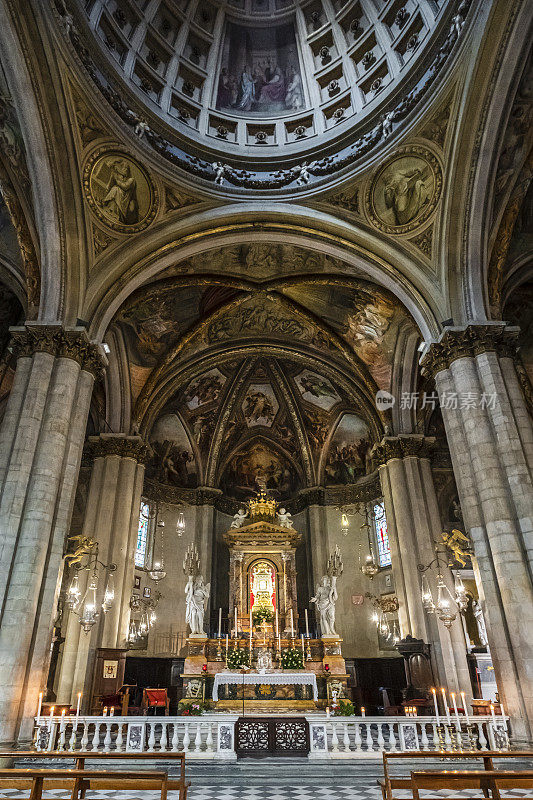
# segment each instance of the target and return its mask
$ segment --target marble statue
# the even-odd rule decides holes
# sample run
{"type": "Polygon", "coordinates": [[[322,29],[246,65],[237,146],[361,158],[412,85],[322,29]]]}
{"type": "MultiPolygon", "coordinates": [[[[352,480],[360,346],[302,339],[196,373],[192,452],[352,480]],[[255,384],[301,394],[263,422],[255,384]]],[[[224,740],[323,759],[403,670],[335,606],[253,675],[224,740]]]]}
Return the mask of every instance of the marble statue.
{"type": "Polygon", "coordinates": [[[293,523],[291,517],[291,513],[284,508],[280,508],[278,514],[277,512],[278,524],[282,527],[289,528],[293,528],[293,523]]]}
{"type": "Polygon", "coordinates": [[[206,608],[210,592],[210,584],[205,584],[202,575],[195,577],[190,574],[185,588],[186,602],[186,622],[190,627],[191,634],[197,634],[206,635],[203,629],[204,617],[206,608]]]}
{"type": "Polygon", "coordinates": [[[472,603],[472,607],[478,630],[478,635],[482,646],[485,647],[488,645],[488,640],[485,622],[483,612],[480,603],[475,600],[472,603]]]}
{"type": "Polygon", "coordinates": [[[336,577],[332,576],[324,575],[319,586],[317,587],[315,595],[310,601],[316,603],[316,608],[320,616],[320,624],[322,636],[336,636],[335,625],[335,605],[338,598],[336,587],[336,577]]]}
{"type": "Polygon", "coordinates": [[[248,513],[245,509],[241,508],[234,516],[233,520],[230,527],[232,529],[236,529],[242,527],[243,524],[248,515],[248,513]]]}

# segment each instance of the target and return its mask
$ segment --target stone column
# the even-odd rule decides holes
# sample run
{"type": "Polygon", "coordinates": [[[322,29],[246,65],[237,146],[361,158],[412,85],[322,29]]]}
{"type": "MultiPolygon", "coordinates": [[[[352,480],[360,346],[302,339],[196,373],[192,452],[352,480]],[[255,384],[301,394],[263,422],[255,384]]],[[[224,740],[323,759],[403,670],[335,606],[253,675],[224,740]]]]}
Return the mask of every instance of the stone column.
{"type": "Polygon", "coordinates": [[[28,323],[25,327],[12,329],[12,344],[17,363],[12,395],[0,431],[0,517],[2,521],[2,541],[0,547],[0,729],[2,742],[7,744],[30,739],[39,690],[44,688],[49,658],[51,632],[61,577],[63,548],[71,514],[94,378],[101,373],[106,360],[96,344],[90,343],[84,329],[28,323]]]}
{"type": "Polygon", "coordinates": [[[309,535],[308,548],[308,563],[310,566],[308,577],[310,587],[314,590],[319,583],[326,567],[329,553],[328,550],[328,544],[326,510],[324,503],[325,499],[325,490],[321,487],[313,491],[318,502],[311,502],[307,508],[307,515],[309,535]]]}
{"type": "Polygon", "coordinates": [[[517,738],[530,739],[533,732],[533,597],[532,567],[533,527],[533,487],[531,475],[533,429],[513,363],[518,330],[501,323],[488,324],[446,329],[439,342],[433,343],[421,361],[423,370],[435,378],[465,522],[472,540],[483,595],[482,605],[487,625],[489,645],[501,698],[513,719],[513,733],[517,738]]]}
{"type": "MultiPolygon", "coordinates": [[[[430,615],[423,609],[421,589],[421,573],[417,565],[427,566],[435,557],[435,545],[441,538],[442,528],[430,463],[430,454],[435,442],[430,438],[419,435],[400,435],[396,437],[386,437],[373,450],[374,463],[378,464],[386,511],[396,592],[399,600],[399,619],[402,638],[409,635],[430,644],[437,679],[451,691],[465,691],[470,694],[470,682],[463,629],[459,615],[448,630],[434,615],[430,615]]],[[[436,578],[437,565],[425,572],[434,598],[437,594],[436,578]]],[[[439,569],[453,596],[453,577],[443,561],[439,569]]]]}
{"type": "MultiPolygon", "coordinates": [[[[146,447],[141,437],[107,433],[88,438],[88,450],[94,459],[82,534],[98,542],[98,558],[105,564],[114,564],[115,601],[111,609],[100,617],[91,634],[83,633],[76,614],[70,613],[67,623],[61,670],[58,686],[58,701],[74,703],[78,692],[82,691],[85,699],[89,697],[92,661],[97,647],[117,648],[126,647],[130,616],[129,602],[133,585],[135,551],[146,454],[146,447]]],[[[104,590],[108,572],[101,569],[99,584],[100,596],[104,590]]]]}

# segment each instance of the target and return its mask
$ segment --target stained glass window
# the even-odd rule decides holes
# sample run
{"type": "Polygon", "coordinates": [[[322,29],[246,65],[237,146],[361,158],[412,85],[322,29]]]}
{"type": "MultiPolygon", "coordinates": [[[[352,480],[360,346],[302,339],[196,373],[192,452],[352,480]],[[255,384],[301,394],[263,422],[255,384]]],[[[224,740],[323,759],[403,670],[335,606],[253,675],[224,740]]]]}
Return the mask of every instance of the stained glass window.
{"type": "Polygon", "coordinates": [[[374,522],[377,541],[378,551],[379,567],[391,566],[391,557],[386,516],[385,511],[384,502],[381,501],[374,504],[374,522]]]}
{"type": "Polygon", "coordinates": [[[148,503],[142,501],[141,504],[137,539],[135,555],[135,566],[140,567],[145,567],[146,557],[148,542],[149,518],[150,508],[148,503]]]}

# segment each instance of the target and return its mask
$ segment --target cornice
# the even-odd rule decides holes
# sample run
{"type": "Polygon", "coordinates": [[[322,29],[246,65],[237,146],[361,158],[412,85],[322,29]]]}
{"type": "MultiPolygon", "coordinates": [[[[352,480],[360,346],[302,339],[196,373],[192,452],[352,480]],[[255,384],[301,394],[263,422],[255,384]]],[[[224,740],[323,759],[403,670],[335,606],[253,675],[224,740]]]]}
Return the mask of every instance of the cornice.
{"type": "Polygon", "coordinates": [[[114,456],[133,459],[139,463],[145,463],[149,455],[149,448],[140,436],[128,436],[121,434],[101,434],[98,436],[93,436],[89,437],[86,447],[87,452],[93,459],[114,456]]]}
{"type": "Polygon", "coordinates": [[[30,357],[37,352],[47,353],[57,358],[67,358],[76,361],[80,366],[82,370],[92,373],[95,378],[102,377],[107,363],[107,359],[100,345],[89,340],[85,328],[78,327],[72,328],[65,328],[60,325],[47,325],[36,323],[27,323],[22,327],[10,327],[11,337],[11,351],[16,358],[25,357],[30,357]]]}
{"type": "Polygon", "coordinates": [[[500,356],[514,358],[518,347],[519,328],[500,322],[460,327],[446,328],[439,341],[432,344],[422,358],[420,363],[423,374],[433,378],[440,372],[449,368],[452,362],[461,358],[473,358],[483,353],[494,351],[500,356]]]}
{"type": "Polygon", "coordinates": [[[395,437],[386,436],[372,448],[371,456],[373,467],[377,468],[384,465],[391,460],[412,457],[429,459],[434,451],[436,444],[435,438],[416,434],[401,434],[395,437]]]}

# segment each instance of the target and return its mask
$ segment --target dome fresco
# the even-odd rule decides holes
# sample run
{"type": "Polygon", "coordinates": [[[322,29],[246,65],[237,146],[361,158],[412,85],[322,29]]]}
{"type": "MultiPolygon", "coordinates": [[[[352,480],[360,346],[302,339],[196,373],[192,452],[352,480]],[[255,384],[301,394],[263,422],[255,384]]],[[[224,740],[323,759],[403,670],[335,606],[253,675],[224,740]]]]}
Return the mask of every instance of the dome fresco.
{"type": "Polygon", "coordinates": [[[451,1],[411,0],[407,2],[368,0],[325,2],[319,0],[291,3],[280,0],[245,0],[235,3],[164,0],[130,2],[126,0],[89,0],[83,6],[85,21],[115,74],[120,75],[150,115],[156,115],[180,135],[209,146],[213,150],[262,160],[275,154],[289,157],[338,138],[376,117],[381,121],[392,92],[398,102],[398,87],[408,76],[423,82],[417,96],[428,87],[445,58],[431,65],[430,80],[420,68],[429,52],[434,60],[439,33],[446,47],[458,37],[451,22],[459,4],[451,1]]]}

